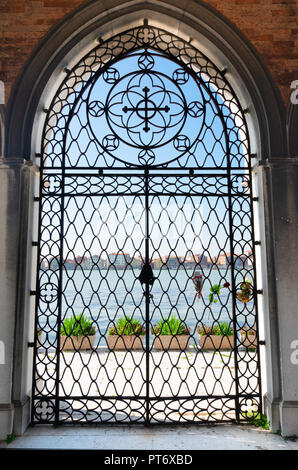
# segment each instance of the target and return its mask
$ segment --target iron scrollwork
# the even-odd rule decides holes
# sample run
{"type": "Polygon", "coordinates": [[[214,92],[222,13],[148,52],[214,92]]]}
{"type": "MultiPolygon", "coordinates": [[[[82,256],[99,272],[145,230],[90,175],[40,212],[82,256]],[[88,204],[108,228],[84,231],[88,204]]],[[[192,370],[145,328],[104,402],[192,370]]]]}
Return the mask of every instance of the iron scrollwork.
{"type": "Polygon", "coordinates": [[[178,68],[176,63],[171,61],[166,57],[153,51],[146,50],[129,55],[129,66],[120,68],[121,73],[113,67],[108,68],[95,80],[90,90],[86,109],[89,125],[98,144],[115,159],[128,161],[135,165],[150,165],[163,164],[181,157],[185,152],[190,151],[198,139],[203,128],[206,110],[204,96],[199,84],[189,73],[186,69],[178,68]],[[105,86],[107,94],[105,103],[97,99],[99,92],[105,86]],[[164,61],[170,72],[168,76],[160,71],[165,68],[164,61]]]}
{"type": "Polygon", "coordinates": [[[41,146],[40,205],[36,287],[36,328],[44,337],[35,346],[33,374],[32,423],[91,422],[192,422],[241,421],[247,414],[261,412],[259,351],[245,351],[238,338],[243,324],[248,326],[251,316],[257,326],[257,296],[253,237],[250,150],[246,121],[238,99],[224,75],[204,54],[182,39],[159,28],[141,25],[107,39],[88,52],[67,74],[55,94],[47,112],[41,146]],[[194,322],[190,343],[198,344],[196,334],[206,316],[215,328],[223,313],[235,333],[235,348],[223,356],[194,349],[189,357],[187,351],[176,351],[176,358],[166,351],[155,354],[150,338],[155,314],[166,320],[169,312],[194,322]],[[146,327],[143,349],[137,353],[126,351],[121,357],[106,348],[107,327],[122,313],[138,317],[146,327]],[[62,321],[86,312],[96,332],[96,343],[90,352],[64,352],[59,343],[62,321]],[[214,283],[213,274],[217,274],[220,285],[228,275],[231,287],[215,306],[208,303],[208,295],[194,296],[192,269],[204,272],[204,287],[214,283]],[[186,274],[183,282],[178,279],[181,273],[186,274]],[[200,241],[201,253],[196,249],[200,241]]]}

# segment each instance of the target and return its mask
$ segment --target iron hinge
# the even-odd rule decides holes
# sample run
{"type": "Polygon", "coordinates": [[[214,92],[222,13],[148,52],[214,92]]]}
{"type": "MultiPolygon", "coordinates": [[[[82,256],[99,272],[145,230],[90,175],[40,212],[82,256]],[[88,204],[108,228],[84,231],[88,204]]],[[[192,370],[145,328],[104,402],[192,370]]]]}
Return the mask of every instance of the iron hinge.
{"type": "Polygon", "coordinates": [[[32,290],[30,290],[30,296],[35,296],[36,295],[36,291],[32,290]]]}
{"type": "Polygon", "coordinates": [[[33,348],[34,346],[34,342],[28,342],[28,346],[29,348],[33,348]]]}

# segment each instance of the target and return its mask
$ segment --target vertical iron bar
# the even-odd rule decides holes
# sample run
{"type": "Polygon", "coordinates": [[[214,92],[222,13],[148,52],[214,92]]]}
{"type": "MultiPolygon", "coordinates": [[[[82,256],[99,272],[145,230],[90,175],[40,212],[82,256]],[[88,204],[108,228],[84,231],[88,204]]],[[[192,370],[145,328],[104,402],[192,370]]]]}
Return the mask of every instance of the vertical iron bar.
{"type": "Polygon", "coordinates": [[[232,209],[233,205],[232,200],[232,191],[231,168],[231,163],[230,140],[225,120],[222,113],[218,108],[218,114],[221,120],[224,132],[226,147],[227,169],[228,202],[229,227],[230,253],[231,276],[232,290],[232,311],[234,339],[234,357],[235,379],[235,407],[236,421],[240,422],[239,390],[238,358],[237,343],[237,332],[236,309],[236,289],[235,280],[234,257],[234,248],[233,225],[232,209]]]}
{"type": "Polygon", "coordinates": [[[259,338],[259,326],[258,303],[257,293],[258,287],[256,266],[255,243],[255,230],[254,219],[253,198],[252,173],[251,164],[249,164],[249,192],[250,190],[249,202],[251,222],[252,249],[252,254],[253,280],[253,286],[255,314],[255,318],[256,340],[257,367],[258,375],[258,388],[259,398],[258,409],[261,414],[262,412],[262,394],[261,371],[260,351],[259,338]]]}
{"type": "MultiPolygon", "coordinates": [[[[229,219],[230,235],[229,233],[230,241],[230,256],[231,270],[232,292],[232,313],[233,321],[234,343],[234,356],[235,378],[235,403],[236,421],[239,422],[240,420],[239,393],[239,386],[238,363],[238,351],[237,332],[236,309],[236,289],[235,280],[234,257],[234,248],[233,225],[233,221],[232,212],[233,208],[232,193],[231,170],[231,158],[229,144],[229,138],[226,134],[228,166],[227,174],[228,176],[228,197],[229,219]]],[[[226,133],[226,125],[224,129],[226,133]]]]}
{"type": "MultiPolygon", "coordinates": [[[[150,288],[149,283],[150,282],[146,281],[145,293],[146,305],[145,319],[146,329],[146,410],[145,421],[146,425],[149,425],[150,419],[150,410],[149,408],[150,402],[149,398],[150,392],[149,388],[150,384],[150,372],[149,368],[150,364],[149,334],[150,330],[150,321],[149,317],[150,311],[150,288]]],[[[149,229],[150,231],[149,224],[149,171],[147,167],[145,170],[145,264],[149,264],[149,235],[150,237],[149,229]]]]}
{"type": "Polygon", "coordinates": [[[57,340],[56,352],[57,356],[56,370],[55,389],[55,424],[57,425],[59,422],[59,418],[60,398],[59,394],[60,386],[60,331],[61,327],[62,307],[63,281],[63,254],[64,232],[64,220],[65,198],[65,150],[67,131],[63,138],[62,170],[61,177],[61,200],[60,211],[61,217],[60,224],[60,237],[59,270],[58,293],[58,307],[57,328],[57,332],[56,336],[57,340]]]}

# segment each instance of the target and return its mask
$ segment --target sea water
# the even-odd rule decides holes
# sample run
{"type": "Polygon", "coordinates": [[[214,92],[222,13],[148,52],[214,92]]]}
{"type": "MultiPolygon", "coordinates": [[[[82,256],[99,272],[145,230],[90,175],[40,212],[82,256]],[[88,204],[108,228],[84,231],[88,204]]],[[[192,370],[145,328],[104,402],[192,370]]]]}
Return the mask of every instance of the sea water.
{"type": "MultiPolygon", "coordinates": [[[[137,278],[140,274],[140,269],[112,270],[64,270],[61,306],[61,319],[82,313],[92,321],[96,331],[95,345],[100,346],[106,346],[105,337],[110,327],[115,325],[117,319],[124,315],[139,319],[144,325],[146,318],[146,312],[144,289],[137,278]]],[[[228,321],[233,328],[233,304],[231,286],[231,269],[211,269],[205,271],[202,295],[198,298],[192,278],[194,271],[182,269],[170,269],[154,270],[155,282],[150,288],[150,298],[149,311],[150,329],[160,319],[167,318],[172,314],[180,318],[190,329],[195,339],[197,326],[203,324],[210,325],[228,321]],[[221,288],[220,295],[214,295],[215,302],[210,301],[210,287],[214,284],[220,284],[221,288]],[[224,287],[225,282],[229,283],[230,287],[224,287]]],[[[55,343],[57,327],[57,311],[50,314],[44,303],[42,310],[44,314],[40,316],[39,325],[47,333],[45,346],[55,343]]],[[[253,326],[255,313],[253,300],[246,305],[236,300],[235,309],[237,327],[253,326]]],[[[150,330],[150,343],[152,338],[150,330]]]]}

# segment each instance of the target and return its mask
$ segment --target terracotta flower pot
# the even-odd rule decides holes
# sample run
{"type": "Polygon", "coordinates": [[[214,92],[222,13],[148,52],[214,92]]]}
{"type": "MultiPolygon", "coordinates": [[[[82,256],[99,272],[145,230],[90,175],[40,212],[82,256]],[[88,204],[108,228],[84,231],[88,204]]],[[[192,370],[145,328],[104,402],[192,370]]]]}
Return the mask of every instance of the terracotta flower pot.
{"type": "Polygon", "coordinates": [[[107,341],[108,348],[111,350],[140,350],[144,349],[143,346],[143,335],[138,336],[136,335],[107,335],[106,339],[107,341]]]}
{"type": "Polygon", "coordinates": [[[70,336],[72,337],[65,336],[61,336],[60,339],[60,350],[68,351],[72,351],[76,350],[78,351],[89,350],[93,349],[95,337],[95,335],[91,335],[93,336],[86,336],[78,337],[70,336]]]}
{"type": "Polygon", "coordinates": [[[254,331],[251,333],[248,332],[251,330],[246,330],[244,329],[240,331],[241,339],[241,344],[246,347],[251,348],[256,348],[257,346],[257,339],[256,332],[254,331]]]}
{"type": "Polygon", "coordinates": [[[227,349],[225,350],[230,350],[234,348],[234,335],[228,336],[230,337],[225,336],[209,335],[200,335],[199,333],[199,347],[204,350],[222,350],[227,349]]]}
{"type": "Polygon", "coordinates": [[[153,348],[155,348],[159,350],[183,350],[187,349],[189,343],[190,337],[190,335],[176,335],[178,336],[170,335],[162,335],[158,336],[155,336],[153,344],[153,348]]]}

